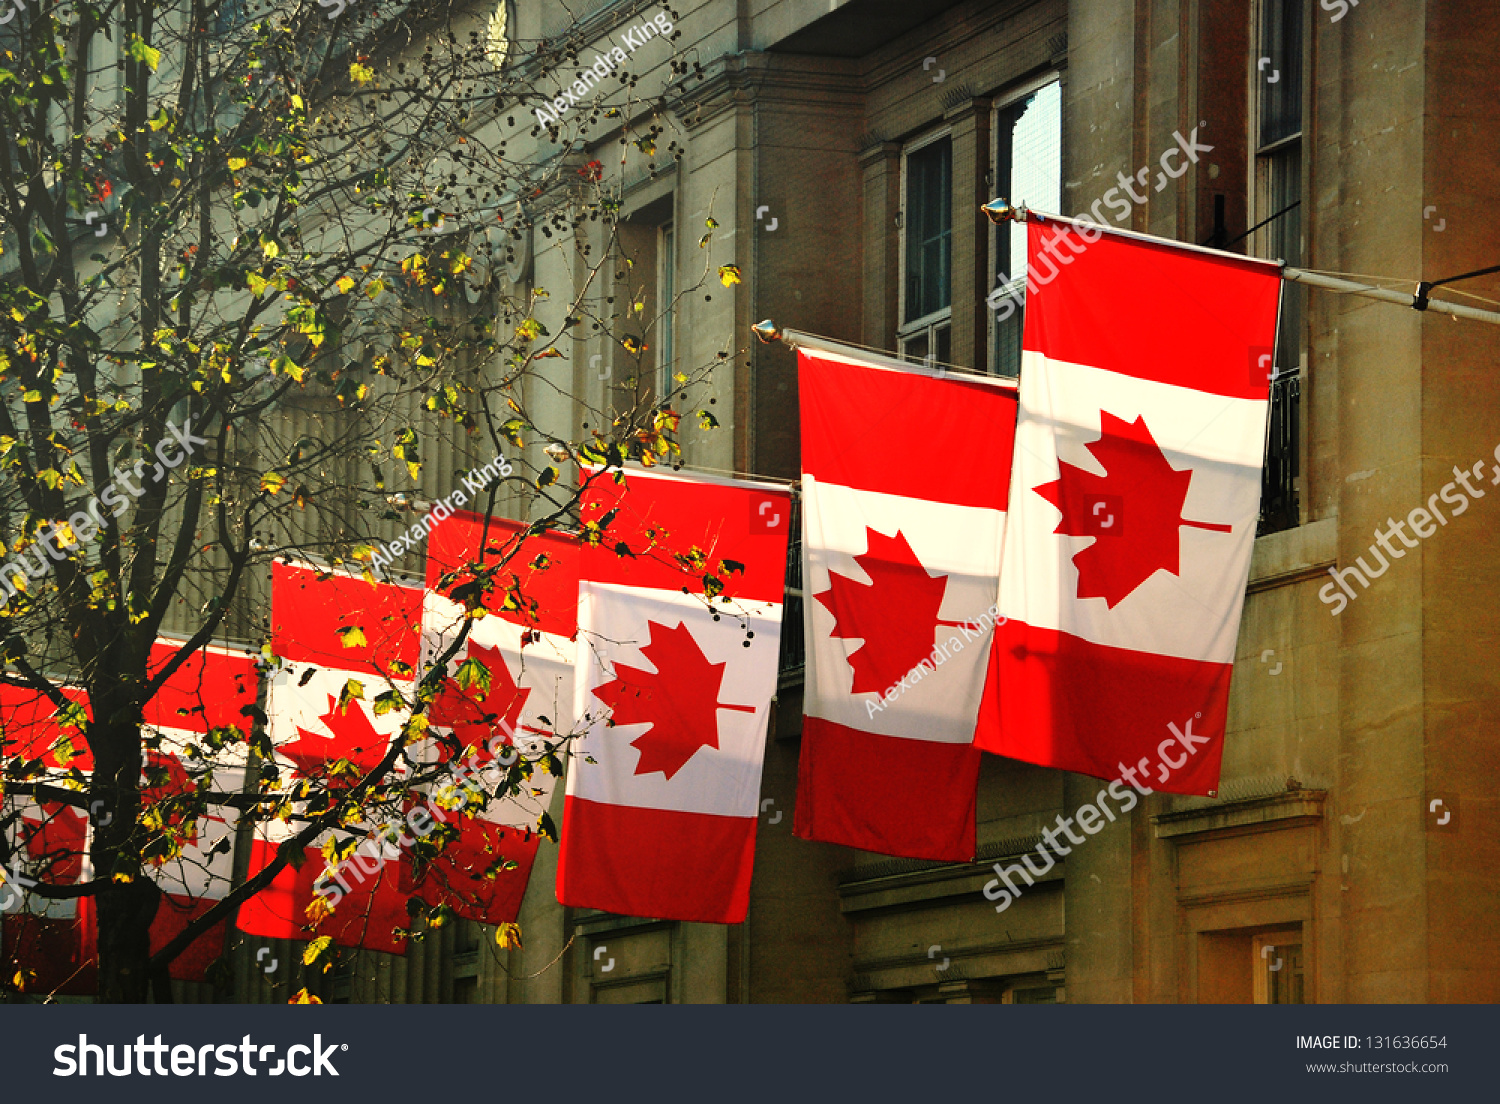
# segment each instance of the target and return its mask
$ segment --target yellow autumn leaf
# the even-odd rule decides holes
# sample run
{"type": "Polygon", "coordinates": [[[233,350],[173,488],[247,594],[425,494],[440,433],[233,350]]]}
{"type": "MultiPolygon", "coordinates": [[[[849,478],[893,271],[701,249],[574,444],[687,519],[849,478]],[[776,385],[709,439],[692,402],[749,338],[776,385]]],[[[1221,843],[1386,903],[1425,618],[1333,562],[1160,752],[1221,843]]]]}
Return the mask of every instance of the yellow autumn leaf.
{"type": "Polygon", "coordinates": [[[303,953],[302,960],[304,965],[312,965],[318,958],[332,943],[332,936],[321,936],[308,944],[303,953]]]}
{"type": "Polygon", "coordinates": [[[260,489],[274,495],[280,492],[286,481],[284,476],[274,472],[267,472],[262,477],[260,484],[260,489]]]}
{"type": "Polygon", "coordinates": [[[724,265],[719,267],[719,275],[721,282],[724,286],[729,287],[741,283],[741,271],[737,265],[724,265]]]}
{"type": "Polygon", "coordinates": [[[302,988],[287,1002],[290,1004],[316,1004],[321,1005],[323,1002],[317,996],[310,994],[306,988],[302,988]]]}
{"type": "Polygon", "coordinates": [[[342,641],[343,647],[348,648],[365,647],[368,643],[365,635],[359,626],[346,626],[336,630],[342,641]]]}
{"type": "Polygon", "coordinates": [[[340,294],[346,294],[355,287],[356,281],[352,277],[345,275],[335,281],[335,287],[340,294]]]}
{"type": "Polygon", "coordinates": [[[233,171],[238,171],[245,168],[249,163],[248,158],[236,157],[230,157],[228,160],[228,167],[233,171]]]}
{"type": "Polygon", "coordinates": [[[374,79],[375,74],[373,69],[358,62],[352,62],[349,69],[351,78],[358,84],[364,84],[368,83],[374,79]]]}
{"type": "Polygon", "coordinates": [[[495,937],[497,944],[501,949],[521,948],[522,944],[520,925],[515,923],[502,923],[497,926],[495,937]]]}

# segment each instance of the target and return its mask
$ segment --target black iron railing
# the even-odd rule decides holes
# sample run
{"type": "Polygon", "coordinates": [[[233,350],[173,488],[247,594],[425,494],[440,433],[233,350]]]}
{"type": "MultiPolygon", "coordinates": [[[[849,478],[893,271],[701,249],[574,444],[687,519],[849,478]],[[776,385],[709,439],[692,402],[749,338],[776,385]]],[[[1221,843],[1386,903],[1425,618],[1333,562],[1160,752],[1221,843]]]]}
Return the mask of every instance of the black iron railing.
{"type": "Polygon", "coordinates": [[[1264,468],[1258,533],[1262,535],[1296,527],[1299,523],[1299,507],[1296,482],[1300,473],[1299,440],[1300,405],[1300,373],[1290,372],[1271,380],[1270,424],[1264,468]]]}
{"type": "Polygon", "coordinates": [[[788,548],[785,583],[786,590],[782,618],[778,682],[782,686],[802,680],[805,663],[805,644],[803,624],[803,589],[799,503],[794,500],[790,521],[791,531],[788,548]]]}

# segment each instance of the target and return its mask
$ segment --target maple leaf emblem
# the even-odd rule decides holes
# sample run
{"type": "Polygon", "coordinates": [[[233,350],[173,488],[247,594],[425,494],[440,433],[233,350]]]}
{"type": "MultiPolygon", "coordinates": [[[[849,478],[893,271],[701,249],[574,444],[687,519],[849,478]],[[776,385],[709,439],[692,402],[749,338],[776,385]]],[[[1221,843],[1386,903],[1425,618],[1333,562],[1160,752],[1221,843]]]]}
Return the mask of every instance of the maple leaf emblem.
{"type": "Polygon", "coordinates": [[[386,750],[387,739],[375,729],[359,700],[351,699],[341,711],[336,696],[328,694],[328,711],[319,717],[331,735],[312,732],[297,725],[299,737],[278,750],[294,762],[298,773],[304,777],[312,777],[329,764],[341,759],[348,760],[363,775],[376,766],[386,750]]]}
{"type": "Polygon", "coordinates": [[[1230,525],[1185,520],[1181,515],[1193,472],[1171,468],[1142,416],[1132,423],[1102,410],[1101,437],[1086,447],[1107,471],[1103,477],[1060,461],[1060,478],[1032,489],[1053,504],[1063,514],[1054,532],[1069,536],[1092,536],[1098,539],[1071,557],[1079,572],[1078,599],[1102,597],[1111,609],[1160,569],[1178,575],[1180,565],[1179,527],[1188,526],[1224,533],[1233,532],[1230,525]]]}
{"type": "Polygon", "coordinates": [[[490,673],[488,691],[477,683],[464,690],[453,677],[447,678],[429,708],[429,719],[432,725],[450,728],[459,745],[479,747],[481,758],[488,758],[485,749],[493,729],[503,726],[502,731],[516,732],[520,714],[532,690],[519,687],[499,649],[470,643],[468,657],[479,660],[490,673]]]}
{"type": "Polygon", "coordinates": [[[902,679],[933,652],[937,627],[960,624],[937,617],[947,588],[947,574],[931,574],[917,558],[900,529],[892,538],[866,527],[867,551],[854,560],[872,581],[867,584],[830,571],[830,588],[813,596],[835,619],[834,638],[861,639],[863,643],[847,656],[854,673],[852,693],[882,693],[902,679]]]}
{"type": "Polygon", "coordinates": [[[613,679],[592,690],[595,697],[610,707],[613,725],[649,724],[649,728],[630,743],[641,752],[634,774],[661,771],[669,781],[702,747],[718,748],[718,709],[754,712],[754,706],[725,704],[718,701],[727,662],[710,663],[683,621],[673,628],[648,620],[648,643],[639,651],[657,670],[653,673],[616,662],[613,679]]]}

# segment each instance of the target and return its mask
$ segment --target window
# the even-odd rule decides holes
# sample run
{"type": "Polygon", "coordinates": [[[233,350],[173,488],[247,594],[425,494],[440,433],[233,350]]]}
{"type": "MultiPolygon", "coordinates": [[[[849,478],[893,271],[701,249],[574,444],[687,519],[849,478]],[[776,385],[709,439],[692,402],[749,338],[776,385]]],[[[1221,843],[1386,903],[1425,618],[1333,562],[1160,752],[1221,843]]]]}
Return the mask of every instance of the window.
{"type": "MultiPolygon", "coordinates": [[[[1304,0],[1261,0],[1258,57],[1271,59],[1270,66],[1280,74],[1275,83],[1257,78],[1257,99],[1254,222],[1265,222],[1258,244],[1260,255],[1296,266],[1302,264],[1303,126],[1302,80],[1304,0]]],[[[1300,474],[1299,433],[1303,291],[1301,285],[1284,280],[1271,391],[1270,435],[1263,479],[1260,533],[1279,531],[1299,525],[1297,482],[1300,474]]]]}
{"type": "Polygon", "coordinates": [[[1304,1004],[1304,973],[1301,934],[1284,932],[1277,934],[1258,935],[1252,940],[1255,956],[1252,966],[1254,973],[1254,1004],[1304,1004]]]}
{"type": "Polygon", "coordinates": [[[658,263],[658,301],[659,306],[658,329],[656,344],[658,349],[656,394],[658,402],[666,402],[674,386],[672,376],[674,370],[675,272],[675,239],[673,223],[667,222],[659,228],[656,254],[658,263]]]}
{"type": "MultiPolygon", "coordinates": [[[[1043,212],[1059,213],[1061,205],[1061,99],[1059,79],[1052,77],[1046,83],[1000,105],[995,114],[995,156],[993,195],[1043,212]]],[[[1010,377],[1019,376],[1027,258],[1027,232],[1024,224],[1013,223],[992,229],[992,257],[998,294],[990,297],[998,306],[991,314],[991,372],[1010,377]]]]}
{"type": "Polygon", "coordinates": [[[921,141],[905,153],[903,179],[903,213],[904,217],[902,323],[900,330],[900,346],[903,356],[911,360],[947,362],[951,356],[952,149],[950,137],[945,133],[921,141]]]}

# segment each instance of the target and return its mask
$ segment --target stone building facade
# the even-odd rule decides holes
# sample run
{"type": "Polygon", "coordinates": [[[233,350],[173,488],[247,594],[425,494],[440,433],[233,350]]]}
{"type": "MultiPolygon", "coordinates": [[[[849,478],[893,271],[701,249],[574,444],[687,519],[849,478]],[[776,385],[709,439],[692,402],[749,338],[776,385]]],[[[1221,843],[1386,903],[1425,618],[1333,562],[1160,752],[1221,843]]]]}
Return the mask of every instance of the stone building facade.
{"type": "MultiPolygon", "coordinates": [[[[1497,451],[1496,328],[1353,297],[1287,287],[1263,508],[1240,639],[1219,797],[1153,796],[1076,850],[999,916],[980,891],[997,860],[1015,861],[1057,817],[1091,800],[1097,781],[986,756],[979,795],[979,862],[955,865],[892,859],[792,838],[801,709],[797,641],[789,640],[767,757],[749,921],[733,928],[564,910],[554,899],[555,846],[542,849],[522,916],[524,950],[498,951],[488,930],[461,922],[396,959],[357,954],[314,983],[328,1000],[519,1002],[1435,1002],[1500,1000],[1500,678],[1499,491],[1409,549],[1335,616],[1326,586],[1374,543],[1376,532],[1497,451]]],[[[1009,230],[990,227],[978,206],[997,195],[1063,214],[1097,209],[1111,225],[1333,272],[1372,274],[1403,290],[1500,262],[1486,201],[1500,193],[1500,78],[1486,47],[1500,39],[1500,11],[1477,0],[1391,0],[1352,7],[1323,0],[681,0],[670,11],[656,0],[514,0],[505,21],[517,41],[571,34],[583,66],[663,11],[679,35],[630,50],[640,96],[617,117],[533,154],[597,162],[623,187],[624,247],[638,272],[656,272],[644,310],[660,362],[654,387],[668,387],[676,364],[716,364],[708,391],[720,429],[685,433],[688,465],[790,478],[798,474],[795,355],[749,337],[760,318],[848,342],[992,372],[1015,372],[1020,313],[993,309],[1020,278],[1009,230]],[[655,156],[633,142],[645,126],[660,126],[655,156]],[[731,288],[708,276],[728,263],[743,275],[731,288]],[[690,82],[667,68],[672,51],[694,71],[690,82]],[[1157,186],[1157,165],[1185,169],[1157,186]]],[[[560,388],[536,387],[535,409],[581,429],[590,414],[556,396],[571,392],[604,409],[613,401],[609,342],[583,333],[566,361],[546,361],[560,388]]],[[[606,243],[580,236],[533,238],[512,279],[553,293],[542,319],[557,333],[569,295],[606,243]]],[[[242,953],[236,998],[284,1000],[242,953]]],[[[915,456],[893,442],[891,463],[926,463],[942,479],[941,449],[915,456]]],[[[1443,290],[1500,297],[1492,275],[1443,290]]]]}

